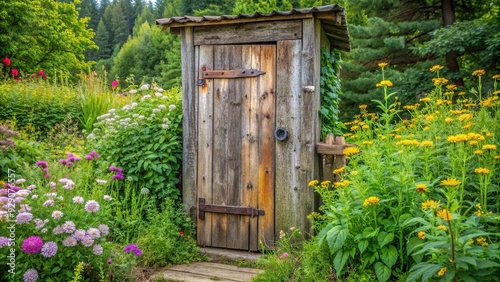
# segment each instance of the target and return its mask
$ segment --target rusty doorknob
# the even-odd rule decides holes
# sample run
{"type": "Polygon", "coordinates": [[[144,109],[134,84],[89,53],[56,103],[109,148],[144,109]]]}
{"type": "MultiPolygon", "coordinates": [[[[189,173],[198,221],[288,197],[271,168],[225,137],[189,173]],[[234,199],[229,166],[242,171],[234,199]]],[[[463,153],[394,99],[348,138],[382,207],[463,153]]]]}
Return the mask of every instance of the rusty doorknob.
{"type": "Polygon", "coordinates": [[[275,138],[279,141],[283,141],[287,139],[288,135],[288,134],[287,130],[283,127],[277,127],[275,130],[274,134],[275,138]]]}

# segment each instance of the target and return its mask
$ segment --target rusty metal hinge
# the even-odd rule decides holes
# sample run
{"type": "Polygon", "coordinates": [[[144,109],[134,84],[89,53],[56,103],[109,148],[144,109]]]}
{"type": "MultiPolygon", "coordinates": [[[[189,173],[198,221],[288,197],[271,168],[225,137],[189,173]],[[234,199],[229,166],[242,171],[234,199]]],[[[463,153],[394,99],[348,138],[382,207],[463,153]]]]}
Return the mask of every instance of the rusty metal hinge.
{"type": "Polygon", "coordinates": [[[236,78],[253,77],[265,74],[265,72],[261,72],[260,70],[254,69],[237,69],[235,70],[203,70],[202,73],[202,78],[236,78]]]}
{"type": "Polygon", "coordinates": [[[247,215],[252,217],[265,215],[265,211],[250,207],[234,206],[216,205],[206,204],[205,198],[199,198],[198,213],[199,211],[199,219],[205,220],[205,212],[218,213],[228,214],[241,215],[247,215]]]}

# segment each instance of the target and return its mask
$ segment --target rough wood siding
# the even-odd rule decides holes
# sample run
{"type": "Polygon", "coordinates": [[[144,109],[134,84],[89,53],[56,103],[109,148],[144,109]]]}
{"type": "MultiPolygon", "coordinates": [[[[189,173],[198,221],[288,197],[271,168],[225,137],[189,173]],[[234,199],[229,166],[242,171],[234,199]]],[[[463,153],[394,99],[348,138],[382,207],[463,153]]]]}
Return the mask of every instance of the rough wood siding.
{"type": "Polygon", "coordinates": [[[193,27],[186,27],[181,30],[181,40],[182,84],[182,91],[183,101],[182,105],[183,115],[183,154],[182,177],[182,194],[185,212],[193,219],[196,217],[196,207],[197,203],[196,190],[197,184],[196,180],[197,170],[197,121],[196,119],[198,98],[197,91],[194,84],[195,78],[195,52],[193,42],[193,27]]]}
{"type": "MultiPolygon", "coordinates": [[[[205,198],[207,203],[212,203],[212,169],[213,157],[212,153],[213,147],[213,97],[214,93],[213,84],[206,83],[204,87],[199,87],[199,95],[198,99],[199,103],[198,120],[198,153],[199,157],[198,162],[198,198],[205,198]]],[[[199,246],[211,246],[212,242],[211,229],[212,231],[212,213],[205,213],[205,220],[202,222],[197,216],[197,241],[199,246]]],[[[211,70],[213,65],[213,46],[199,46],[198,59],[199,63],[197,64],[198,74],[198,78],[201,78],[201,70],[204,66],[207,70],[211,70]]],[[[196,190],[196,187],[191,188],[196,190]]]]}
{"type": "Polygon", "coordinates": [[[276,141],[276,196],[275,200],[276,212],[275,236],[279,239],[279,230],[286,230],[292,226],[303,227],[301,218],[305,216],[300,213],[300,207],[304,199],[301,195],[308,192],[299,184],[300,160],[300,153],[303,148],[301,144],[300,135],[301,131],[300,118],[302,114],[301,101],[301,58],[302,40],[277,41],[277,58],[276,127],[284,127],[288,132],[288,139],[284,141],[276,141]]]}
{"type": "Polygon", "coordinates": [[[293,21],[284,21],[262,22],[229,25],[225,26],[205,26],[195,27],[194,32],[194,45],[213,44],[233,44],[250,43],[267,42],[279,40],[294,39],[300,39],[302,36],[302,25],[300,20],[293,21]]]}

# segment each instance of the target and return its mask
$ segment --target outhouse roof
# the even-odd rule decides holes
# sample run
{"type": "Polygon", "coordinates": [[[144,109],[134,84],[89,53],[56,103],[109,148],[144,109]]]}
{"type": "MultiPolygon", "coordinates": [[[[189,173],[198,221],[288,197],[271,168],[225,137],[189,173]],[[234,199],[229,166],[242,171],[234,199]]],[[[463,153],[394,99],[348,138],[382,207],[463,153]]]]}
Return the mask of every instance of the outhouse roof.
{"type": "Polygon", "coordinates": [[[331,46],[344,51],[350,51],[350,41],[345,14],[345,9],[337,4],[319,6],[310,8],[294,9],[287,11],[273,11],[269,13],[256,12],[252,14],[224,15],[220,16],[186,16],[157,19],[156,24],[163,26],[163,30],[170,28],[172,33],[177,33],[176,28],[190,26],[199,26],[218,25],[239,23],[263,21],[288,20],[291,19],[301,19],[315,17],[319,19],[325,33],[331,44],[331,46]]]}

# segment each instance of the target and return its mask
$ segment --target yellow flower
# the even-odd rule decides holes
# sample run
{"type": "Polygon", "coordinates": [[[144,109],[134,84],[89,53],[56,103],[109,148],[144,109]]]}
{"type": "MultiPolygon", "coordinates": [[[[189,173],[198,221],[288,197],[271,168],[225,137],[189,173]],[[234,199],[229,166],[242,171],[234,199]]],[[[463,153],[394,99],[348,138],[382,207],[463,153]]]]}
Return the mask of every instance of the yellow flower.
{"type": "Polygon", "coordinates": [[[472,76],[480,76],[485,75],[485,70],[483,69],[479,69],[481,70],[476,70],[472,72],[472,76]]]}
{"type": "Polygon", "coordinates": [[[495,156],[494,157],[495,160],[500,160],[500,155],[497,155],[495,156]]]}
{"type": "Polygon", "coordinates": [[[446,209],[442,209],[438,211],[437,210],[436,216],[444,220],[448,220],[448,221],[453,219],[453,217],[451,213],[446,209]]]}
{"type": "Polygon", "coordinates": [[[367,106],[366,104],[362,104],[357,107],[362,110],[366,110],[367,106]]]}
{"type": "Polygon", "coordinates": [[[420,141],[420,146],[423,147],[432,147],[434,145],[433,142],[434,141],[422,141],[421,143],[420,141]]]}
{"type": "Polygon", "coordinates": [[[461,181],[456,179],[457,178],[449,178],[444,180],[443,180],[439,183],[443,186],[447,186],[452,187],[457,186],[461,184],[461,181]]]}
{"type": "Polygon", "coordinates": [[[472,140],[474,141],[470,141],[469,144],[472,146],[474,146],[478,144],[478,141],[472,140]]]}
{"type": "Polygon", "coordinates": [[[465,121],[469,120],[473,118],[473,114],[463,114],[459,116],[458,119],[460,121],[465,121]]]}
{"type": "Polygon", "coordinates": [[[353,171],[350,172],[350,174],[354,176],[358,175],[358,171],[353,170],[353,171]]]}
{"type": "Polygon", "coordinates": [[[416,186],[416,192],[423,193],[425,193],[427,190],[427,188],[426,184],[422,183],[418,184],[416,186]]]}
{"type": "Polygon", "coordinates": [[[446,231],[447,229],[447,227],[443,225],[438,225],[437,228],[441,230],[446,231]]]}
{"type": "Polygon", "coordinates": [[[339,174],[343,172],[344,172],[346,167],[344,166],[341,167],[337,169],[333,170],[333,174],[339,174]]]}
{"type": "Polygon", "coordinates": [[[422,129],[425,131],[427,131],[431,129],[429,128],[431,127],[427,126],[422,129]]]}
{"type": "Polygon", "coordinates": [[[448,84],[450,85],[446,85],[446,89],[455,91],[457,90],[457,86],[454,84],[448,84]]]}
{"type": "Polygon", "coordinates": [[[375,205],[379,203],[380,199],[378,197],[374,196],[372,196],[368,197],[368,198],[364,200],[363,205],[365,207],[372,205],[375,205]]]}
{"type": "Polygon", "coordinates": [[[429,102],[432,100],[428,97],[424,97],[426,98],[422,98],[418,101],[423,102],[429,102]]]}
{"type": "Polygon", "coordinates": [[[494,91],[493,94],[494,95],[500,95],[500,90],[496,90],[498,91],[494,91]]]}
{"type": "Polygon", "coordinates": [[[461,142],[465,142],[469,140],[469,136],[465,134],[458,134],[454,136],[448,136],[447,139],[450,142],[454,143],[461,142]]]}
{"type": "Polygon", "coordinates": [[[418,146],[421,144],[417,141],[419,140],[411,139],[406,139],[396,142],[396,145],[399,146],[418,146]]]}
{"type": "Polygon", "coordinates": [[[380,83],[376,84],[376,87],[392,87],[393,85],[391,81],[387,80],[382,80],[380,83]]]}
{"type": "Polygon", "coordinates": [[[500,79],[500,74],[495,74],[497,75],[493,75],[492,78],[495,80],[500,79]]]}
{"type": "Polygon", "coordinates": [[[355,131],[360,128],[359,127],[359,126],[355,125],[356,126],[352,126],[350,129],[351,131],[355,131]]]}
{"type": "Polygon", "coordinates": [[[497,146],[493,144],[487,144],[483,145],[482,149],[485,150],[496,150],[497,148],[497,146]]]}
{"type": "Polygon", "coordinates": [[[476,168],[474,171],[475,173],[480,174],[489,174],[489,172],[490,172],[488,168],[484,168],[478,167],[480,168],[476,168]]]}
{"type": "Polygon", "coordinates": [[[336,187],[334,188],[340,188],[348,186],[350,182],[349,180],[343,180],[339,182],[335,182],[332,184],[336,187]]]}
{"type": "Polygon", "coordinates": [[[462,91],[457,94],[458,96],[462,96],[466,94],[464,91],[462,91]]]}
{"type": "Polygon", "coordinates": [[[343,150],[343,154],[347,157],[360,153],[360,149],[354,146],[350,147],[348,147],[343,150]]]}
{"type": "Polygon", "coordinates": [[[383,62],[382,62],[377,65],[381,68],[382,68],[386,67],[388,64],[389,63],[383,62]]]}
{"type": "Polygon", "coordinates": [[[472,238],[468,240],[467,245],[471,245],[475,242],[474,241],[472,238]]]}
{"type": "Polygon", "coordinates": [[[431,73],[432,72],[435,72],[440,70],[444,68],[443,66],[439,65],[434,65],[434,66],[430,68],[431,73]]]}
{"type": "Polygon", "coordinates": [[[421,204],[423,209],[426,210],[428,210],[430,208],[434,209],[438,209],[440,206],[439,202],[432,200],[427,200],[421,204]]]}
{"type": "Polygon", "coordinates": [[[319,181],[317,180],[312,180],[308,183],[308,187],[309,185],[310,187],[318,185],[319,181]]]}
{"type": "Polygon", "coordinates": [[[427,234],[423,231],[419,231],[421,232],[418,232],[418,238],[422,239],[423,241],[426,237],[425,234],[427,234]]]}
{"type": "Polygon", "coordinates": [[[440,277],[444,275],[447,270],[447,267],[444,267],[440,269],[438,273],[438,277],[439,275],[440,277]]]}
{"type": "Polygon", "coordinates": [[[453,121],[453,119],[448,117],[446,119],[445,117],[445,122],[450,123],[454,122],[453,121]]]}
{"type": "Polygon", "coordinates": [[[444,85],[448,83],[448,79],[444,78],[433,78],[432,80],[434,85],[437,86],[444,85]]]}
{"type": "Polygon", "coordinates": [[[476,242],[480,245],[484,247],[488,246],[489,245],[486,241],[486,238],[482,237],[478,237],[477,239],[476,237],[476,242]]]}
{"type": "Polygon", "coordinates": [[[327,186],[332,182],[330,180],[326,180],[321,182],[321,186],[327,186]]]}

